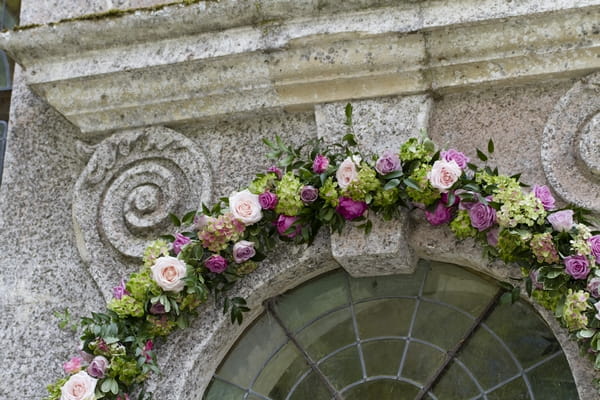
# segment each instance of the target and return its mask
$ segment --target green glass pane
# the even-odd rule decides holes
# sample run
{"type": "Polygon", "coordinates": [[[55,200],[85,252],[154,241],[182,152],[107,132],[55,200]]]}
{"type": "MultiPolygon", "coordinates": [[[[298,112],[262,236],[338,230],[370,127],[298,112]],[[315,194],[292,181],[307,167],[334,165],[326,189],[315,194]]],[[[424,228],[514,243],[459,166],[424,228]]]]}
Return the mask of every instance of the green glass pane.
{"type": "Polygon", "coordinates": [[[416,301],[411,299],[384,299],[380,300],[374,300],[354,305],[359,335],[361,339],[384,336],[407,336],[416,301]]]}
{"type": "Polygon", "coordinates": [[[423,294],[424,296],[450,304],[470,313],[475,317],[479,316],[496,292],[497,287],[485,280],[470,272],[459,267],[449,264],[431,262],[431,269],[427,277],[423,294]]]}
{"type": "Polygon", "coordinates": [[[355,342],[356,338],[351,315],[349,309],[344,309],[330,314],[322,319],[318,320],[297,334],[297,339],[306,350],[313,360],[317,361],[336,350],[347,345],[355,342]]]}
{"type": "Polygon", "coordinates": [[[264,398],[253,395],[249,395],[246,399],[247,400],[264,400],[264,398]]]}
{"type": "Polygon", "coordinates": [[[515,364],[510,355],[494,337],[484,329],[480,328],[476,332],[466,344],[458,357],[472,373],[484,389],[488,389],[501,382],[515,375],[519,372],[515,364]]]}
{"type": "Polygon", "coordinates": [[[304,358],[292,343],[288,343],[277,352],[260,373],[253,387],[253,391],[265,395],[274,400],[284,400],[293,386],[309,368],[304,358]]]}
{"type": "Polygon", "coordinates": [[[441,366],[444,359],[444,353],[430,346],[416,342],[410,342],[401,375],[402,376],[424,385],[437,369],[441,366]]]}
{"type": "Polygon", "coordinates": [[[400,363],[406,342],[402,340],[379,340],[377,341],[363,342],[361,346],[368,376],[388,375],[393,376],[397,374],[400,363]]]}
{"type": "Polygon", "coordinates": [[[420,389],[406,382],[384,379],[366,382],[352,388],[343,393],[343,398],[346,400],[365,400],[369,399],[384,400],[414,400],[420,389]]]}
{"type": "Polygon", "coordinates": [[[519,378],[508,383],[488,394],[488,400],[504,400],[508,399],[515,400],[530,400],[531,398],[528,393],[527,387],[523,379],[519,378]]]}
{"type": "Polygon", "coordinates": [[[257,321],[241,338],[227,357],[225,361],[218,369],[216,375],[224,379],[243,387],[248,387],[256,375],[271,355],[288,340],[284,332],[281,328],[272,318],[262,315],[257,321]]]}
{"type": "Polygon", "coordinates": [[[428,263],[421,261],[414,274],[359,278],[350,278],[350,284],[353,302],[371,298],[409,296],[417,296],[428,268],[428,263]]]}
{"type": "Polygon", "coordinates": [[[321,380],[315,373],[311,372],[304,379],[296,388],[292,395],[290,396],[290,400],[331,400],[332,394],[321,380]]]}
{"type": "Polygon", "coordinates": [[[304,285],[285,294],[280,297],[276,305],[276,310],[286,326],[292,331],[296,331],[320,315],[330,310],[340,307],[349,303],[349,294],[347,288],[346,274],[340,271],[330,274],[304,285]]]}
{"type": "Polygon", "coordinates": [[[455,346],[473,324],[473,320],[463,314],[444,306],[423,301],[419,305],[412,336],[437,345],[445,349],[449,349],[455,346]]]}
{"type": "Polygon", "coordinates": [[[579,399],[577,392],[568,363],[564,355],[560,355],[546,362],[529,372],[527,374],[535,396],[538,399],[545,399],[554,398],[564,400],[579,399]]]}
{"type": "Polygon", "coordinates": [[[511,349],[524,368],[527,368],[554,353],[560,350],[560,346],[545,323],[535,312],[531,307],[520,302],[511,305],[507,304],[499,305],[489,317],[486,321],[486,325],[490,327],[511,349]]]}
{"type": "Polygon", "coordinates": [[[206,400],[242,400],[245,392],[235,386],[217,379],[213,379],[210,384],[205,393],[206,394],[202,397],[206,400]]]}
{"type": "Polygon", "coordinates": [[[336,354],[319,365],[322,372],[330,381],[336,389],[340,390],[354,382],[363,378],[362,369],[358,352],[356,347],[351,347],[336,354]]]}
{"type": "Polygon", "coordinates": [[[460,400],[469,399],[481,393],[476,384],[459,364],[452,362],[447,370],[443,374],[439,381],[436,384],[433,391],[437,398],[445,400],[460,400]]]}

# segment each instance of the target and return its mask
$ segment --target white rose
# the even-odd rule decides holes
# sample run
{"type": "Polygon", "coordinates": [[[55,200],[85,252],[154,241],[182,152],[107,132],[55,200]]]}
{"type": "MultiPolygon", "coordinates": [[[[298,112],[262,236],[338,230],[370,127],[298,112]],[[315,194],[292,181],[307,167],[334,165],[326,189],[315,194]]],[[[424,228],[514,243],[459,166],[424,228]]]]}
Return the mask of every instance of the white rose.
{"type": "Polygon", "coordinates": [[[168,256],[164,256],[157,259],[151,269],[153,279],[164,291],[179,292],[184,288],[185,284],[184,278],[186,277],[187,271],[186,264],[182,261],[174,257],[168,256]]]}
{"type": "Polygon", "coordinates": [[[90,377],[85,371],[81,371],[76,374],[71,376],[67,382],[61,387],[61,396],[60,400],[95,400],[95,388],[97,383],[97,379],[90,377]]]}
{"type": "Polygon", "coordinates": [[[262,210],[258,198],[259,196],[252,193],[247,189],[246,190],[232,194],[229,198],[229,205],[231,212],[235,218],[247,225],[254,224],[262,219],[262,210]]]}
{"type": "Polygon", "coordinates": [[[454,160],[449,161],[439,160],[433,164],[432,170],[427,174],[431,185],[442,193],[447,192],[450,187],[458,180],[462,173],[462,170],[454,160]]]}
{"type": "Polygon", "coordinates": [[[350,183],[356,179],[358,175],[356,165],[360,163],[361,159],[357,156],[353,156],[345,159],[340,165],[336,173],[336,178],[338,182],[340,188],[346,189],[350,183]]]}

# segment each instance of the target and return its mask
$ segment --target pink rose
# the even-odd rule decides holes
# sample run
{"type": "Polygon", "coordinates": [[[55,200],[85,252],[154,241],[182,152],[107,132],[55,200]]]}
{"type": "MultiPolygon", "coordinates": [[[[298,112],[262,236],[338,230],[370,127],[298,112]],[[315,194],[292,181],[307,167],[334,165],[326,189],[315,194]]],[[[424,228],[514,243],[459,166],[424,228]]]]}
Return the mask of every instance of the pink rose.
{"type": "Polygon", "coordinates": [[[68,361],[63,364],[63,370],[68,374],[72,374],[81,370],[84,360],[82,357],[76,356],[77,357],[73,357],[68,361]]]}
{"type": "Polygon", "coordinates": [[[210,223],[215,221],[215,218],[202,214],[194,216],[193,227],[196,231],[201,231],[204,227],[210,223]]]}
{"type": "Polygon", "coordinates": [[[341,216],[347,220],[352,220],[361,217],[367,209],[368,207],[367,203],[363,201],[356,201],[350,198],[344,197],[340,197],[338,205],[336,208],[336,212],[338,212],[341,216]]]}
{"type": "Polygon", "coordinates": [[[187,274],[187,268],[185,262],[170,256],[164,256],[157,259],[151,269],[153,279],[163,290],[177,293],[183,289],[185,285],[184,279],[187,274]]]}
{"type": "Polygon", "coordinates": [[[262,209],[268,210],[272,210],[275,209],[276,205],[277,205],[278,201],[277,195],[268,191],[267,191],[265,192],[264,192],[258,196],[259,203],[262,209]]]}
{"type": "Polygon", "coordinates": [[[539,199],[543,206],[545,210],[550,210],[554,209],[555,205],[555,200],[553,196],[548,187],[544,185],[539,186],[534,184],[533,191],[535,197],[539,199]]]}
{"type": "Polygon", "coordinates": [[[338,184],[341,189],[346,189],[352,181],[356,180],[358,173],[356,165],[360,162],[360,158],[356,156],[352,156],[345,159],[340,165],[336,173],[336,177],[338,184]]]}
{"type": "Polygon", "coordinates": [[[462,173],[462,170],[454,160],[449,161],[439,160],[433,164],[432,170],[428,174],[428,178],[432,186],[443,193],[448,191],[460,177],[462,173]]]}
{"type": "Polygon", "coordinates": [[[228,262],[227,264],[227,260],[223,257],[215,254],[210,257],[205,261],[205,265],[211,272],[216,273],[220,273],[224,272],[227,268],[228,262]]]}
{"type": "Polygon", "coordinates": [[[574,256],[569,256],[564,258],[564,262],[566,269],[567,274],[571,275],[575,279],[586,279],[590,271],[589,264],[586,256],[580,255],[576,255],[574,256]]]}
{"type": "Polygon", "coordinates": [[[465,154],[461,152],[454,149],[450,149],[446,151],[441,151],[440,156],[441,159],[447,161],[455,161],[458,166],[462,169],[464,169],[467,167],[467,163],[471,160],[465,154]]]}
{"type": "Polygon", "coordinates": [[[600,264],[600,235],[595,235],[588,239],[588,243],[590,244],[591,252],[591,253],[596,259],[596,263],[600,264]]]}
{"type": "Polygon", "coordinates": [[[247,189],[233,194],[229,198],[229,205],[231,212],[235,218],[247,225],[254,224],[262,219],[262,209],[257,195],[252,193],[247,189]]]}
{"type": "Polygon", "coordinates": [[[101,379],[105,376],[105,372],[109,365],[109,361],[105,357],[101,356],[96,356],[91,362],[87,369],[87,372],[90,376],[101,379]]]}
{"type": "Polygon", "coordinates": [[[318,154],[314,159],[312,168],[314,173],[320,174],[326,171],[329,165],[329,159],[326,157],[320,154],[318,154]]]}
{"type": "Polygon", "coordinates": [[[547,219],[551,224],[554,230],[561,232],[565,232],[570,230],[573,225],[573,214],[574,214],[573,210],[562,210],[549,215],[547,219]]]}
{"type": "Polygon", "coordinates": [[[427,220],[430,224],[435,226],[444,224],[450,221],[452,217],[452,209],[447,207],[441,200],[436,206],[435,210],[433,212],[425,211],[425,215],[427,220]]]}
{"type": "Polygon", "coordinates": [[[81,371],[76,374],[71,376],[67,382],[61,387],[61,396],[60,400],[95,400],[95,388],[97,383],[97,379],[90,377],[85,371],[81,371]]]}
{"type": "Polygon", "coordinates": [[[242,240],[236,243],[235,243],[232,250],[233,254],[234,262],[238,264],[242,263],[249,260],[256,255],[256,251],[254,248],[254,242],[246,241],[247,240],[242,240]]]}
{"type": "Polygon", "coordinates": [[[294,231],[288,233],[284,233],[289,230],[299,218],[295,216],[288,216],[283,214],[278,217],[276,224],[277,230],[280,235],[289,238],[293,238],[299,234],[301,229],[300,225],[296,224],[294,231]]]}

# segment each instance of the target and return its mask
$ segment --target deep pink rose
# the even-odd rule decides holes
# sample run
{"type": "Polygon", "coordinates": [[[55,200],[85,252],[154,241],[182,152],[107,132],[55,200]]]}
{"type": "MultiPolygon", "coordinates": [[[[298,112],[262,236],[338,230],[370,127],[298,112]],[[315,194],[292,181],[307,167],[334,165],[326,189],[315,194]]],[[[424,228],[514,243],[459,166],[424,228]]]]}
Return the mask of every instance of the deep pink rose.
{"type": "Polygon", "coordinates": [[[591,253],[596,259],[596,263],[600,264],[600,235],[595,235],[588,239],[588,243],[590,244],[591,249],[591,253]]]}
{"type": "Polygon", "coordinates": [[[216,273],[220,273],[224,272],[227,268],[227,260],[223,257],[219,255],[215,254],[210,257],[205,261],[205,265],[211,272],[216,273]]]}
{"type": "Polygon", "coordinates": [[[122,279],[119,285],[115,286],[113,289],[113,297],[118,300],[123,299],[121,298],[125,295],[130,295],[130,294],[126,289],[126,285],[124,279],[122,279]]]}
{"type": "Polygon", "coordinates": [[[544,185],[539,186],[534,184],[533,189],[534,196],[540,200],[545,210],[550,210],[554,209],[555,205],[555,200],[551,193],[549,188],[544,185]]]}
{"type": "Polygon", "coordinates": [[[232,250],[233,254],[234,262],[238,264],[242,263],[250,259],[256,255],[256,252],[254,248],[254,242],[246,241],[247,240],[242,240],[236,243],[235,243],[232,250]]]}
{"type": "Polygon", "coordinates": [[[145,344],[143,349],[142,352],[146,359],[146,362],[150,362],[152,359],[152,357],[150,353],[149,352],[153,350],[154,344],[152,340],[150,338],[145,344]]]}
{"type": "Polygon", "coordinates": [[[87,373],[91,376],[95,378],[101,379],[105,376],[105,372],[109,364],[109,362],[105,357],[101,356],[96,356],[89,365],[87,369],[87,373]]]}
{"type": "Polygon", "coordinates": [[[278,201],[277,195],[268,191],[266,191],[258,196],[258,200],[261,207],[266,210],[271,210],[275,209],[276,205],[277,205],[278,201]]]}
{"type": "Polygon", "coordinates": [[[172,247],[175,254],[179,254],[184,246],[192,241],[191,240],[191,239],[179,233],[175,233],[175,239],[172,244],[172,247]]]}
{"type": "Polygon", "coordinates": [[[475,203],[468,211],[472,226],[480,231],[483,231],[493,226],[496,221],[496,210],[488,205],[481,203],[475,203]]]}
{"type": "Polygon", "coordinates": [[[282,177],[282,172],[279,168],[275,166],[272,166],[267,169],[268,174],[269,172],[274,173],[277,175],[278,179],[281,179],[282,177]]]}
{"type": "Polygon", "coordinates": [[[437,205],[434,211],[432,212],[425,210],[425,215],[427,220],[430,224],[434,226],[444,224],[450,221],[452,217],[452,209],[445,206],[445,205],[441,200],[437,205]]]}
{"type": "Polygon", "coordinates": [[[554,230],[561,232],[565,232],[570,230],[573,225],[573,217],[574,211],[569,209],[565,210],[559,211],[549,215],[547,218],[551,224],[554,230]]]}
{"type": "Polygon", "coordinates": [[[589,264],[587,257],[582,255],[576,255],[574,256],[569,256],[564,258],[564,262],[566,269],[567,274],[571,275],[575,279],[586,279],[590,271],[589,264]]]}
{"type": "Polygon", "coordinates": [[[441,151],[440,158],[446,161],[455,161],[458,166],[462,169],[464,169],[467,167],[467,163],[471,160],[465,154],[461,152],[454,149],[450,149],[445,151],[441,151]]]}
{"type": "Polygon", "coordinates": [[[290,238],[293,238],[299,234],[301,229],[300,225],[296,224],[294,232],[285,233],[299,218],[295,216],[289,216],[281,214],[278,218],[276,224],[278,233],[282,236],[290,238]]]}
{"type": "Polygon", "coordinates": [[[599,299],[600,299],[600,277],[593,277],[593,278],[589,280],[587,285],[587,289],[594,298],[599,299]]]}
{"type": "Polygon", "coordinates": [[[150,313],[154,315],[158,315],[165,314],[166,312],[165,306],[159,302],[153,304],[152,305],[149,310],[150,313]]]}
{"type": "Polygon", "coordinates": [[[352,220],[362,216],[368,207],[367,203],[363,201],[356,201],[350,198],[344,197],[340,197],[338,205],[336,208],[336,210],[341,216],[347,220],[352,220]]]}
{"type": "Polygon", "coordinates": [[[314,173],[320,174],[326,171],[329,165],[329,159],[326,157],[320,154],[318,154],[314,159],[312,168],[314,173]]]}
{"type": "Polygon", "coordinates": [[[309,185],[307,185],[302,188],[300,192],[300,196],[301,200],[305,203],[312,203],[317,200],[319,192],[318,189],[313,186],[309,185]]]}
{"type": "Polygon", "coordinates": [[[401,165],[400,159],[399,159],[398,155],[394,153],[389,151],[385,151],[381,157],[376,161],[375,168],[378,173],[382,175],[386,175],[392,172],[400,169],[401,165]]]}
{"type": "Polygon", "coordinates": [[[68,361],[64,363],[63,364],[63,370],[68,374],[72,374],[81,370],[84,360],[82,357],[76,356],[77,357],[73,357],[68,361]]]}

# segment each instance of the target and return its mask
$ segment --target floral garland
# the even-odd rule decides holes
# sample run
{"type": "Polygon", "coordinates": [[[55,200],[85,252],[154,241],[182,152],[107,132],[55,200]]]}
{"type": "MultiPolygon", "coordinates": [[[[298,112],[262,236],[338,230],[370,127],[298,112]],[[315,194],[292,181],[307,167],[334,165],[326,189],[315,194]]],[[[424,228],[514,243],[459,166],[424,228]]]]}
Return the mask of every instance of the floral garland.
{"type": "MultiPolygon", "coordinates": [[[[475,166],[463,152],[452,149],[436,152],[434,144],[425,137],[408,139],[397,152],[388,151],[378,157],[366,157],[355,150],[356,143],[352,131],[351,108],[349,104],[346,109],[348,132],[343,143],[326,146],[320,139],[296,148],[289,147],[278,138],[273,142],[264,140],[271,151],[267,156],[277,164],[256,177],[247,188],[219,201],[215,206],[186,214],[182,219],[171,216],[179,232],[155,241],[145,250],[142,268],[115,287],[105,313],[95,313],[81,320],[81,353],[63,364],[67,376],[48,386],[50,395],[45,400],[91,400],[96,399],[129,400],[136,392],[139,400],[150,398],[140,386],[157,368],[154,344],[175,330],[186,328],[197,307],[212,294],[221,301],[232,322],[241,322],[247,307],[244,298],[229,298],[226,293],[236,281],[253,271],[278,239],[299,244],[311,244],[322,225],[340,233],[346,221],[363,221],[360,225],[367,235],[372,228],[367,213],[377,213],[387,220],[397,216],[401,207],[423,209],[426,219],[433,225],[448,224],[458,239],[475,238],[490,257],[518,263],[522,268],[527,291],[540,304],[551,310],[592,358],[596,369],[600,369],[600,233],[591,229],[590,212],[571,206],[558,210],[547,186],[533,186],[531,191],[514,176],[500,175],[497,169],[475,166]]],[[[506,294],[509,300],[517,300],[520,292],[518,287],[506,294]]],[[[478,158],[485,163],[489,155],[478,149],[478,158]]],[[[490,139],[486,153],[493,154],[494,146],[490,139]]]]}

